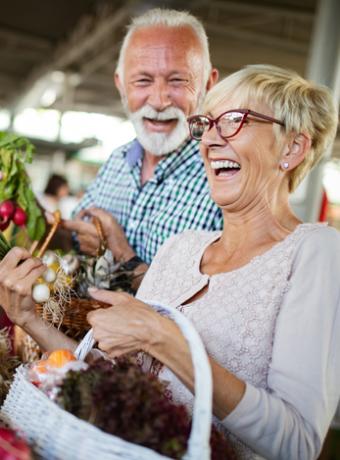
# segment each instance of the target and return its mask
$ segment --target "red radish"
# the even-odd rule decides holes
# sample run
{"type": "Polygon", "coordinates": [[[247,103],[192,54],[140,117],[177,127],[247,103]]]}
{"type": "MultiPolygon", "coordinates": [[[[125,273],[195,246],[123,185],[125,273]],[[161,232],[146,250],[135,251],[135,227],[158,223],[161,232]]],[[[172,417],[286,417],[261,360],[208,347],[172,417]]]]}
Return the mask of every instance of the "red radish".
{"type": "Polygon", "coordinates": [[[31,460],[31,451],[25,440],[17,436],[17,435],[13,430],[5,428],[0,428],[0,459],[5,460],[31,460]]]}
{"type": "Polygon", "coordinates": [[[12,218],[14,223],[19,226],[23,226],[26,224],[27,220],[27,215],[25,211],[20,207],[16,207],[12,218]]]}
{"type": "Polygon", "coordinates": [[[3,201],[0,205],[0,218],[4,218],[2,219],[7,220],[11,219],[15,211],[15,206],[13,202],[9,200],[5,200],[7,201],[3,201]]]}
{"type": "Polygon", "coordinates": [[[10,219],[1,219],[0,217],[0,230],[2,231],[6,230],[10,223],[10,219]]]}

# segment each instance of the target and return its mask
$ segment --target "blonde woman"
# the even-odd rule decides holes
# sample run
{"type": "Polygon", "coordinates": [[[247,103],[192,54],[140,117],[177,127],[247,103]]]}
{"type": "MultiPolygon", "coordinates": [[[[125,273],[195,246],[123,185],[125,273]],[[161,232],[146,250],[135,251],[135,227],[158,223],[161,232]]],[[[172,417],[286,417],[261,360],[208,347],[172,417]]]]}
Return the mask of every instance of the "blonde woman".
{"type": "MultiPolygon", "coordinates": [[[[302,224],[292,211],[288,202],[289,195],[321,157],[336,133],[337,116],[328,90],[305,80],[293,72],[270,66],[249,66],[223,80],[208,93],[203,113],[188,119],[192,137],[201,141],[201,151],[213,199],[223,212],[224,227],[222,232],[189,231],[169,239],[160,249],[145,277],[135,299],[125,294],[91,290],[91,296],[113,305],[105,310],[101,309],[89,315],[99,347],[112,357],[141,349],[145,352],[144,366],[158,373],[160,378],[169,380],[174,398],[192,406],[193,372],[187,347],[177,328],[171,321],[157,313],[144,302],[158,301],[180,308],[195,324],[210,356],[214,384],[213,407],[216,424],[232,439],[241,459],[313,459],[317,458],[340,396],[340,285],[338,281],[340,270],[340,239],[336,230],[320,224],[302,224]]],[[[28,331],[47,349],[64,342],[57,332],[44,332],[42,321],[34,315],[30,298],[31,283],[43,268],[30,259],[18,266],[18,262],[27,256],[16,250],[0,264],[0,295],[9,316],[28,331]],[[22,281],[14,283],[19,274],[22,281]]],[[[108,216],[99,210],[93,210],[101,219],[108,235],[110,226],[108,216]]]]}

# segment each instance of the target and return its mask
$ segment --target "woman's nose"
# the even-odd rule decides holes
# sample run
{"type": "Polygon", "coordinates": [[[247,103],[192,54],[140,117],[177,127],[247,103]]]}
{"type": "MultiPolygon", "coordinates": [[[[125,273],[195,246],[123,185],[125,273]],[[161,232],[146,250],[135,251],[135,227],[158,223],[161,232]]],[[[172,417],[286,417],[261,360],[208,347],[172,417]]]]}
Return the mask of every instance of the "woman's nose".
{"type": "Polygon", "coordinates": [[[221,137],[218,132],[217,127],[215,123],[213,123],[213,125],[208,129],[204,131],[201,141],[202,144],[208,147],[212,145],[225,145],[227,141],[221,138],[221,137]]]}

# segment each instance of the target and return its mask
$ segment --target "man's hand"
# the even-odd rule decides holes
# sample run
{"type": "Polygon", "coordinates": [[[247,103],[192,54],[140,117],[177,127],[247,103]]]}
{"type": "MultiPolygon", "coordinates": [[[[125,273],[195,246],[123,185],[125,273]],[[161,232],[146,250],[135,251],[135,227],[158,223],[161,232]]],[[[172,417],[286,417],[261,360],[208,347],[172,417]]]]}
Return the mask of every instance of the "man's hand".
{"type": "MultiPolygon", "coordinates": [[[[77,217],[81,219],[85,216],[97,217],[101,224],[106,242],[108,247],[111,251],[115,259],[115,260],[124,262],[129,260],[136,254],[129,244],[123,229],[116,219],[108,212],[98,208],[90,208],[80,212],[77,217]]],[[[99,238],[98,242],[97,249],[99,245],[99,238]]]]}
{"type": "Polygon", "coordinates": [[[25,326],[36,318],[35,309],[35,305],[31,295],[32,287],[35,282],[45,271],[46,267],[39,258],[33,258],[27,250],[19,248],[12,248],[0,263],[0,302],[10,320],[14,323],[25,328],[25,326]]]}
{"type": "Polygon", "coordinates": [[[76,232],[80,247],[81,252],[89,255],[96,256],[98,252],[98,248],[100,247],[100,239],[95,226],[93,223],[82,220],[80,213],[74,220],[61,220],[61,226],[71,232],[76,232]]]}
{"type": "Polygon", "coordinates": [[[97,342],[100,349],[108,353],[109,357],[117,357],[126,353],[135,352],[142,350],[148,352],[152,344],[156,339],[159,330],[162,317],[146,304],[125,293],[119,293],[102,290],[93,289],[89,289],[90,295],[97,300],[110,304],[113,307],[105,308],[101,308],[88,314],[87,318],[93,329],[94,337],[97,342]]]}

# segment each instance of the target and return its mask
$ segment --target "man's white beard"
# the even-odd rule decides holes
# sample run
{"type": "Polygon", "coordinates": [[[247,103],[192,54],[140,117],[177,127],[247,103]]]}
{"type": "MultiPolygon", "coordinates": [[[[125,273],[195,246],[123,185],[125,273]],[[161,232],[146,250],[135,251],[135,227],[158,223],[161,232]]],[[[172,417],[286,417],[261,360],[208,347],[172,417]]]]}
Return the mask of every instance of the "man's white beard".
{"type": "Polygon", "coordinates": [[[160,112],[156,110],[149,105],[146,105],[134,113],[128,112],[129,117],[134,126],[138,140],[145,150],[156,156],[162,156],[170,153],[179,148],[184,141],[189,137],[189,132],[186,117],[183,111],[175,107],[169,107],[160,112]],[[143,118],[148,118],[154,120],[177,120],[175,127],[168,133],[151,132],[145,128],[143,118]]]}

